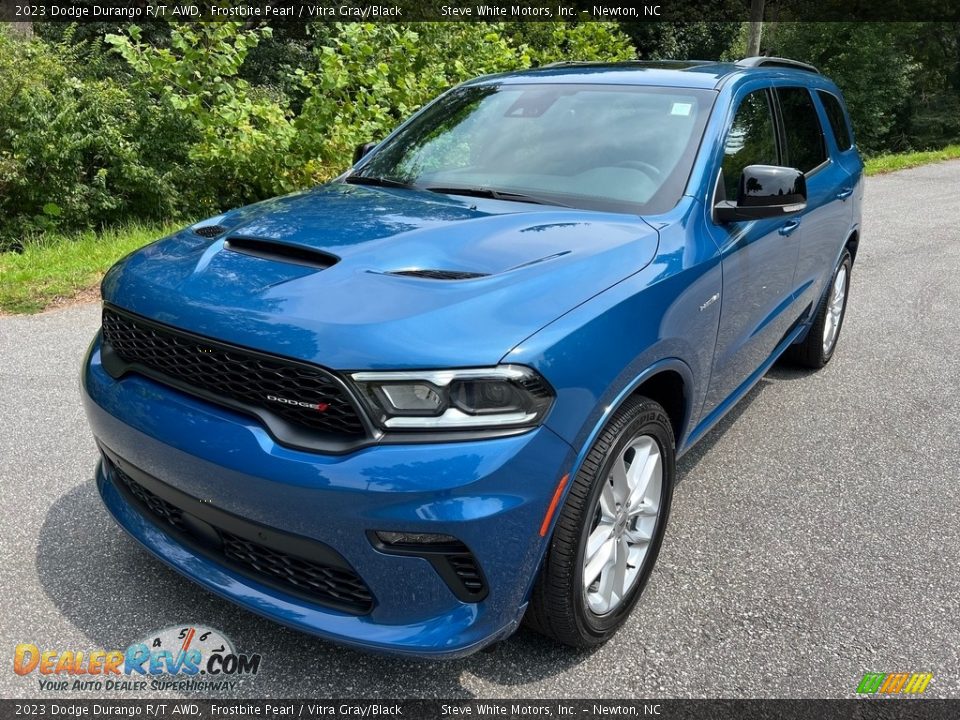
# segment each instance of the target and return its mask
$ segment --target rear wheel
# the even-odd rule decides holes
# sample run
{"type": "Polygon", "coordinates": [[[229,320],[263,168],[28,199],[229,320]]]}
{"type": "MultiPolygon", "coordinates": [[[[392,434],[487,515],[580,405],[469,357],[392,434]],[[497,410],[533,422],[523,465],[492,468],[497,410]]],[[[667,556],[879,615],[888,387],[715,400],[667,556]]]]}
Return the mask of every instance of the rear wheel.
{"type": "Polygon", "coordinates": [[[790,347],[785,355],[786,359],[804,367],[816,369],[822,368],[830,361],[836,348],[846,309],[852,261],[849,252],[845,251],[831,281],[830,285],[817,311],[813,324],[803,342],[790,347]]]}
{"type": "Polygon", "coordinates": [[[675,450],[671,422],[661,406],[647,397],[632,398],[617,412],[595,442],[574,481],[560,515],[524,621],[528,626],[567,645],[586,647],[604,643],[621,627],[637,602],[658,556],[669,512],[675,475],[675,450]]]}

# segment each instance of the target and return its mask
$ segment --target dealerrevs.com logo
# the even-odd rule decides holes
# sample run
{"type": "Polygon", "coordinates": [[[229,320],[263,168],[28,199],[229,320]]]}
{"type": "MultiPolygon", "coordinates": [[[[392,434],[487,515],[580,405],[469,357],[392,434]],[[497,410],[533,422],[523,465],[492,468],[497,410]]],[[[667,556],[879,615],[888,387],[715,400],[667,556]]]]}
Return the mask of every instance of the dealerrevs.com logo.
{"type": "Polygon", "coordinates": [[[236,689],[242,679],[256,675],[260,669],[261,655],[238,653],[229,639],[217,630],[198,625],[169,627],[149,635],[121,650],[104,650],[42,649],[32,643],[19,643],[14,650],[14,673],[23,676],[36,676],[42,691],[143,691],[147,690],[186,691],[231,691],[236,689]]]}

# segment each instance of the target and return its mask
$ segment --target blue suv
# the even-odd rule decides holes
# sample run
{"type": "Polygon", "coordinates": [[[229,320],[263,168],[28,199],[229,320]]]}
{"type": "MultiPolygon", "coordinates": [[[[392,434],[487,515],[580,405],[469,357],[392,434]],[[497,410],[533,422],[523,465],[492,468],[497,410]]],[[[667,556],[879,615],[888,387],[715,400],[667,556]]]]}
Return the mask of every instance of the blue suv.
{"type": "Polygon", "coordinates": [[[127,532],[168,565],[212,591],[270,619],[332,640],[371,650],[422,656],[463,656],[512,633],[521,622],[572,647],[598,645],[619,629],[641,596],[664,538],[679,456],[690,449],[782,355],[812,369],[824,366],[835,352],[859,240],[863,172],[840,91],[812,67],[771,57],[733,63],[688,62],[560,65],[477,79],[446,92],[380,142],[359,147],[352,169],[327,185],[220,214],[135,252],[115,265],[103,280],[103,323],[84,363],[85,408],[102,455],[96,480],[107,509],[127,532]]]}

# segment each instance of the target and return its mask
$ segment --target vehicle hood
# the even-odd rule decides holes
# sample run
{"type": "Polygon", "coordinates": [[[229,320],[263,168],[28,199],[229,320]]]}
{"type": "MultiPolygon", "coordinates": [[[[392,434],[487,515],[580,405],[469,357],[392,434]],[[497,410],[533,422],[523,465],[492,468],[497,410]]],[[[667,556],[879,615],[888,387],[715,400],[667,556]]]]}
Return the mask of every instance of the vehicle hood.
{"type": "Polygon", "coordinates": [[[648,264],[655,257],[658,233],[638,216],[602,213],[547,206],[333,183],[319,188],[259,203],[210,219],[139,250],[116,265],[103,280],[104,301],[153,319],[207,336],[340,369],[412,368],[493,365],[517,344],[563,314],[648,264]],[[452,280],[405,276],[391,273],[422,269],[481,273],[480,278],[452,280]],[[266,242],[279,253],[249,254],[236,238],[266,242]],[[203,238],[195,229],[215,225],[224,229],[216,238],[203,238]],[[314,252],[321,262],[310,262],[314,252]]]}

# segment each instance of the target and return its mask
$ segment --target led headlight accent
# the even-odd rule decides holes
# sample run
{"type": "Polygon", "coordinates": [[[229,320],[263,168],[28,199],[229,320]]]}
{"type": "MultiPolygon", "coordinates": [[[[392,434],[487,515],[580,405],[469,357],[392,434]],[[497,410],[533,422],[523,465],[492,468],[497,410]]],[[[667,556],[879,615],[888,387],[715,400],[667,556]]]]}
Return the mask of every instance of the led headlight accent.
{"type": "Polygon", "coordinates": [[[492,368],[472,368],[459,370],[378,372],[358,372],[350,376],[359,388],[362,396],[381,426],[387,429],[407,430],[485,429],[533,426],[540,422],[553,402],[554,392],[537,372],[524,366],[506,365],[492,368]]]}
{"type": "Polygon", "coordinates": [[[379,387],[379,391],[393,410],[400,412],[415,412],[436,413],[441,407],[443,402],[438,392],[431,384],[421,384],[405,383],[403,384],[386,384],[379,387]]]}

